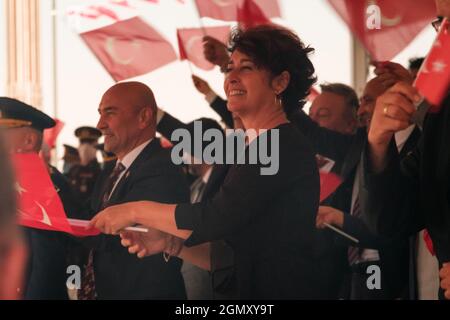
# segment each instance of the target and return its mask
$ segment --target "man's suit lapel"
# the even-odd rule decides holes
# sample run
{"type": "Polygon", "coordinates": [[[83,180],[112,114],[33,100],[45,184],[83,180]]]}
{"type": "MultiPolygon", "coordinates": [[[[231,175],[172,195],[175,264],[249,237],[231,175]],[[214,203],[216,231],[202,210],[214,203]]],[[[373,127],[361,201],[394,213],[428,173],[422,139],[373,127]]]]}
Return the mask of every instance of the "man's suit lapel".
{"type": "Polygon", "coordinates": [[[143,162],[147,161],[149,157],[156,154],[161,148],[159,139],[154,138],[142,151],[135,160],[132,164],[125,172],[111,195],[109,202],[116,200],[117,196],[121,194],[121,192],[126,186],[129,179],[130,175],[134,172],[140,167],[143,162]]]}
{"type": "Polygon", "coordinates": [[[103,170],[103,171],[99,177],[93,192],[91,202],[91,206],[96,212],[100,210],[101,209],[103,194],[104,194],[107,182],[115,166],[116,162],[115,160],[113,165],[112,164],[103,170]]]}
{"type": "Polygon", "coordinates": [[[418,142],[421,135],[421,130],[417,127],[415,127],[406,141],[403,147],[400,152],[399,157],[400,155],[400,159],[403,159],[405,157],[414,149],[418,142]]]}
{"type": "Polygon", "coordinates": [[[360,128],[357,133],[358,136],[353,145],[350,149],[348,154],[343,163],[341,173],[341,178],[346,179],[351,176],[352,176],[356,166],[358,165],[361,158],[361,154],[364,146],[364,144],[367,139],[367,134],[365,128],[360,128]]]}
{"type": "Polygon", "coordinates": [[[224,178],[228,172],[229,166],[224,164],[215,164],[212,170],[211,175],[205,187],[205,189],[203,193],[202,199],[206,199],[210,198],[210,194],[215,193],[216,193],[220,186],[224,180],[224,178]]]}

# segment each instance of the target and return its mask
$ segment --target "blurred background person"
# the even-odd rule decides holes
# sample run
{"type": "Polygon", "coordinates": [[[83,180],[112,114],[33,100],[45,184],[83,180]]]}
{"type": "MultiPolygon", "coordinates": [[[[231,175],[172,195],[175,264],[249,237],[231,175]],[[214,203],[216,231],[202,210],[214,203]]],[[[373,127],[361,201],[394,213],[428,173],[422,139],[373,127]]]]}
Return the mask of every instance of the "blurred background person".
{"type": "Polygon", "coordinates": [[[24,291],[23,285],[25,268],[27,257],[27,249],[21,233],[16,224],[16,213],[17,209],[16,205],[16,190],[13,178],[13,169],[9,160],[9,155],[5,146],[3,136],[2,130],[0,130],[0,223],[0,300],[9,300],[20,299],[24,291]]]}
{"type": "Polygon", "coordinates": [[[92,194],[93,189],[97,179],[101,171],[100,165],[97,159],[97,151],[98,139],[102,136],[101,131],[93,127],[83,126],[75,130],[75,135],[79,140],[78,155],[79,153],[80,163],[72,166],[72,167],[66,175],[75,193],[77,198],[84,202],[88,201],[92,194]]]}
{"type": "MultiPolygon", "coordinates": [[[[69,236],[60,232],[23,227],[30,251],[30,256],[27,267],[26,280],[24,295],[25,299],[68,299],[66,285],[67,251],[69,236]]],[[[25,103],[15,99],[0,96],[0,111],[2,115],[0,119],[0,126],[3,127],[10,151],[14,153],[34,153],[38,154],[41,149],[44,129],[55,127],[55,121],[43,112],[25,103]]],[[[48,166],[49,174],[68,217],[77,218],[81,214],[78,200],[73,197],[69,184],[62,174],[54,167],[48,166]]]]}

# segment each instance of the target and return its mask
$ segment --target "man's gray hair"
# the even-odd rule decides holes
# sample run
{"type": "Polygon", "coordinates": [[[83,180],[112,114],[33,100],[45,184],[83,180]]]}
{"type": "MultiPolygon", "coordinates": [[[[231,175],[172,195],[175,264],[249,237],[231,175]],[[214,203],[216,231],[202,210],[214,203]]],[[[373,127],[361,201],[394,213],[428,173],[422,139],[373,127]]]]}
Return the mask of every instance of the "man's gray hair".
{"type": "Polygon", "coordinates": [[[326,83],[320,85],[321,91],[324,92],[329,92],[341,96],[345,99],[345,102],[349,112],[348,115],[356,119],[357,111],[359,107],[359,102],[358,97],[354,89],[347,85],[340,83],[326,83]]]}

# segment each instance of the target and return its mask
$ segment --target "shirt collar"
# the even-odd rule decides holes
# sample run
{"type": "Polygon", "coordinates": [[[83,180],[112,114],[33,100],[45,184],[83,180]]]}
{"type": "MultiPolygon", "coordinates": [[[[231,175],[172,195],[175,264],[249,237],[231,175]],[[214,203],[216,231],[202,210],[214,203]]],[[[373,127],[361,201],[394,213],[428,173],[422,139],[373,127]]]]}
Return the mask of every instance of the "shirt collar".
{"type": "Polygon", "coordinates": [[[202,180],[206,185],[208,182],[212,172],[213,166],[211,166],[202,177],[202,180]]]}
{"type": "Polygon", "coordinates": [[[415,125],[412,125],[407,128],[401,131],[396,132],[395,135],[395,139],[398,151],[400,152],[411,134],[415,127],[415,125]]]}
{"type": "Polygon", "coordinates": [[[153,138],[146,141],[135,148],[125,155],[122,160],[117,160],[123,165],[127,171],[129,168],[139,155],[142,151],[153,139],[153,138]]]}

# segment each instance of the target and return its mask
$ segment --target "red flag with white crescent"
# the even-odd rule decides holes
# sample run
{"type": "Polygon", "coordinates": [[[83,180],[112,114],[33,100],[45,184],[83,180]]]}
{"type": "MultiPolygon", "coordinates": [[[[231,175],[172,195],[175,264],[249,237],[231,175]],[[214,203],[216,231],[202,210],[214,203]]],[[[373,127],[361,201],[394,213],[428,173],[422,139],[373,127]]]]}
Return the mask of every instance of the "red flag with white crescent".
{"type": "Polygon", "coordinates": [[[108,26],[79,34],[115,81],[119,81],[145,74],[163,66],[176,60],[177,56],[172,46],[166,39],[147,23],[138,17],[120,21],[108,26]]]}
{"type": "Polygon", "coordinates": [[[92,236],[101,233],[97,230],[89,227],[87,223],[83,224],[76,223],[78,220],[68,219],[60,198],[51,180],[48,169],[41,158],[35,153],[26,153],[22,154],[14,154],[12,158],[15,171],[16,181],[16,189],[18,197],[19,209],[19,224],[31,228],[63,232],[78,236],[92,236]]]}
{"type": "Polygon", "coordinates": [[[237,20],[241,28],[245,30],[259,25],[267,25],[272,23],[265,15],[259,6],[255,2],[254,0],[244,0],[241,6],[238,7],[237,14],[237,20]]]}
{"type": "Polygon", "coordinates": [[[448,93],[450,86],[450,33],[449,28],[450,22],[446,19],[445,19],[429,53],[423,63],[416,78],[414,85],[431,106],[429,112],[434,113],[439,112],[442,102],[448,93]]]}
{"type": "Polygon", "coordinates": [[[226,44],[230,31],[230,26],[220,26],[218,27],[190,28],[180,29],[177,30],[177,36],[180,56],[180,60],[190,60],[196,67],[206,70],[212,70],[215,66],[206,60],[203,53],[203,36],[206,35],[213,37],[226,44]]]}
{"type": "Polygon", "coordinates": [[[56,190],[51,180],[47,167],[37,153],[27,153],[25,154],[16,154],[12,157],[16,175],[16,190],[18,194],[19,204],[19,223],[25,226],[39,229],[69,232],[71,231],[63,206],[56,190]]]}
{"type": "Polygon", "coordinates": [[[378,61],[385,61],[390,60],[403,50],[430,22],[436,15],[435,1],[399,0],[327,0],[330,4],[341,17],[355,36],[362,44],[370,54],[372,59],[378,61]]]}

